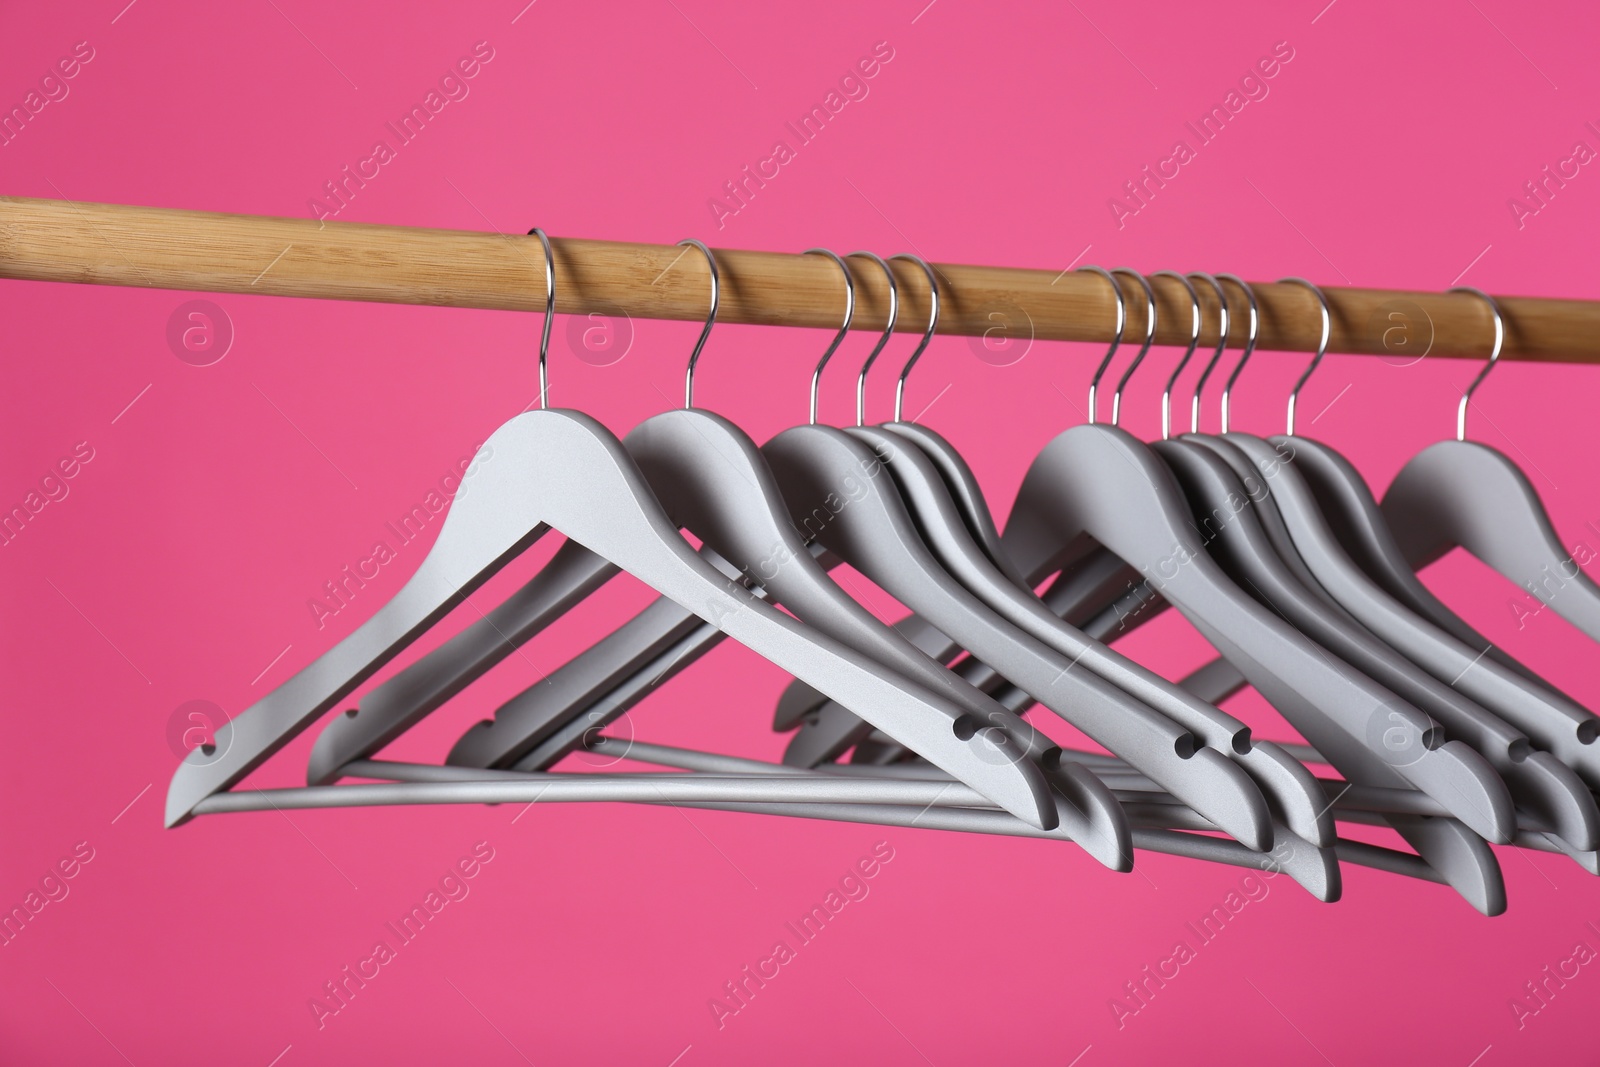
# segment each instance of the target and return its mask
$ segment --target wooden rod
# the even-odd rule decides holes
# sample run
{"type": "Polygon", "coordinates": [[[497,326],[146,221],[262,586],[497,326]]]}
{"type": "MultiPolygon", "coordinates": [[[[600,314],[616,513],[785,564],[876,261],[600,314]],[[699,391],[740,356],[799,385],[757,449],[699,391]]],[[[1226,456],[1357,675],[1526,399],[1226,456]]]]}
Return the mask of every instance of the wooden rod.
{"type": "MultiPolygon", "coordinates": [[[[536,237],[23,198],[0,197],[0,277],[123,286],[528,311],[544,310],[543,257],[536,237]]],[[[1115,304],[1106,281],[1094,273],[936,263],[942,300],[941,334],[1108,342],[1112,334],[1115,304]]],[[[699,321],[708,305],[708,273],[699,251],[675,246],[554,238],[558,313],[624,312],[633,317],[699,321]]],[[[1489,349],[1493,323],[1485,305],[1472,295],[1329,287],[1332,322],[1330,351],[1382,355],[1398,362],[1428,356],[1483,358],[1489,349]]],[[[716,249],[722,284],[720,322],[823,328],[838,326],[844,291],[836,265],[823,256],[716,249]]],[[[1497,296],[1508,326],[1503,359],[1600,363],[1600,302],[1596,301],[1497,296]]],[[[1307,289],[1291,284],[1253,283],[1261,309],[1261,349],[1313,352],[1321,329],[1315,302],[1307,289]]],[[[1155,278],[1159,345],[1186,344],[1190,320],[1188,298],[1176,280],[1155,278]]],[[[858,298],[856,329],[883,329],[888,289],[880,269],[868,260],[853,260],[858,298]]],[[[924,330],[928,313],[925,277],[912,262],[893,262],[902,300],[898,330],[924,330]]],[[[1142,337],[1145,301],[1140,286],[1124,278],[1131,338],[1142,337]]],[[[1212,289],[1200,284],[1205,344],[1216,344],[1217,303],[1212,289]]],[[[1235,347],[1245,339],[1242,293],[1230,288],[1235,347]]]]}

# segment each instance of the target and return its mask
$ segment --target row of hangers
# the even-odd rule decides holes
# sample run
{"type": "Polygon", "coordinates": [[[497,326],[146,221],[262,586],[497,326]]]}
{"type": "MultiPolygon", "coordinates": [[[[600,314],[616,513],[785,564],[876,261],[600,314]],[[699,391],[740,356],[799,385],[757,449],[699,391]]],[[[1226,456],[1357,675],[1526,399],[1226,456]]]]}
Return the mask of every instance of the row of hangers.
{"type": "Polygon", "coordinates": [[[1572,564],[1529,480],[1505,455],[1465,438],[1467,403],[1501,353],[1505,327],[1493,298],[1494,350],[1459,402],[1456,436],[1414,456],[1379,503],[1353,466],[1329,446],[1296,433],[1296,398],[1327,350],[1331,315],[1318,287],[1296,278],[1321,307],[1321,345],[1289,395],[1286,434],[1266,439],[1230,429],[1230,393],[1254,350],[1261,322],[1252,287],[1233,275],[1174,274],[1191,299],[1190,343],[1162,391],[1162,439],[1147,444],[1119,427],[1123,392],[1156,336],[1157,305],[1144,275],[1093,267],[1116,296],[1116,335],[1089,385],[1088,422],[1064,430],[1032,462],[1002,534],[965,459],[936,431],[902,418],[905,381],[939,325],[937,272],[913,255],[930,288],[930,322],[896,381],[893,421],[867,425],[864,386],[899,317],[897,278],[880,256],[857,252],[889,277],[889,323],[857,375],[855,427],[817,422],[819,376],[851,329],[856,286],[847,260],[822,248],[844,277],[844,321],[810,377],[810,420],[759,446],[729,419],[694,406],[694,370],[716,321],[720,284],[715,256],[695,240],[710,269],[710,310],[687,364],[684,407],[649,418],[621,440],[586,413],[548,408],[547,358],[555,301],[553,252],[536,228],[545,255],[546,305],[539,350],[540,409],[517,414],[487,440],[494,456],[454,505],[416,575],[362,626],[190,752],[168,789],[167,825],[226,811],[400,804],[619,801],[1070,840],[1111,870],[1131,871],[1135,849],[1284,872],[1324,902],[1340,898],[1342,862],[1448,885],[1485,915],[1505,910],[1504,881],[1490,843],[1563,853],[1600,875],[1600,719],[1475,631],[1417,580],[1416,571],[1459,545],[1522,586],[1554,569],[1567,578],[1548,606],[1600,641],[1600,589],[1572,564]],[[794,675],[774,714],[774,729],[792,733],[781,764],[615,738],[605,727],[728,636],[794,675]],[[466,731],[440,766],[378,759],[379,751],[623,570],[662,594],[641,613],[466,731]],[[501,604],[331,718],[315,741],[304,789],[233,788],[551,529],[567,538],[541,570],[501,604]],[[1107,644],[1171,606],[1191,622],[1221,657],[1175,684],[1107,644]],[[1172,391],[1199,346],[1203,318],[1195,281],[1215,289],[1220,341],[1195,385],[1189,434],[1172,436],[1172,391]],[[1241,357],[1222,390],[1221,434],[1199,433],[1202,391],[1225,351],[1232,316],[1224,280],[1237,290],[1248,325],[1241,357]],[[1123,341],[1129,315],[1120,276],[1141,287],[1146,310],[1141,346],[1116,384],[1110,424],[1096,420],[1099,385],[1123,341]],[[1310,743],[1268,742],[1216,704],[1250,684],[1310,743]],[[888,627],[846,593],[828,572],[846,562],[916,614],[888,627]],[[1107,750],[1065,750],[1021,716],[1037,703],[1107,750]],[[573,773],[553,769],[579,750],[654,765],[666,771],[573,773]],[[1410,851],[1341,838],[1338,823],[1392,827],[1410,851]]]}

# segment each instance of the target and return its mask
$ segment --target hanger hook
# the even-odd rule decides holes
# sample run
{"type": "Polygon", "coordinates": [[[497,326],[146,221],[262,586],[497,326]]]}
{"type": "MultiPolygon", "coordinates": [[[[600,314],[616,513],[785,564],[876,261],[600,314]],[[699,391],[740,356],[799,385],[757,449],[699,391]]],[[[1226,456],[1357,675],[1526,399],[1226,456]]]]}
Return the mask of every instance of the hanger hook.
{"type": "Polygon", "coordinates": [[[1090,265],[1078,269],[1096,273],[1105,278],[1110,285],[1116,301],[1116,311],[1114,335],[1110,345],[1089,383],[1087,420],[1090,425],[1096,422],[1097,397],[1099,383],[1110,364],[1123,339],[1127,319],[1125,298],[1119,283],[1113,273],[1098,266],[1090,265]]]}
{"type": "Polygon", "coordinates": [[[711,289],[709,311],[702,330],[689,357],[685,380],[685,409],[693,408],[694,374],[698,360],[715,323],[719,305],[720,287],[719,271],[713,252],[701,241],[693,238],[678,242],[679,247],[691,245],[703,252],[710,273],[711,289]]]}
{"type": "Polygon", "coordinates": [[[1504,318],[1496,300],[1485,292],[1473,287],[1453,287],[1448,291],[1476,295],[1486,302],[1493,316],[1494,330],[1494,343],[1487,362],[1462,394],[1457,410],[1457,441],[1466,441],[1466,416],[1471,396],[1496,364],[1501,354],[1505,336],[1504,318]]]}
{"type": "Polygon", "coordinates": [[[1134,372],[1142,362],[1152,345],[1157,323],[1157,312],[1152,289],[1148,281],[1142,274],[1129,268],[1117,268],[1112,273],[1129,275],[1138,281],[1145,293],[1147,301],[1147,318],[1145,336],[1139,351],[1130,363],[1119,380],[1113,395],[1113,408],[1111,426],[1119,425],[1122,392],[1134,372]]]}
{"type": "Polygon", "coordinates": [[[930,320],[921,341],[902,367],[896,382],[894,405],[894,422],[902,421],[904,392],[907,378],[912,368],[929,345],[936,331],[940,315],[940,303],[936,274],[927,261],[918,255],[901,253],[890,258],[907,260],[919,266],[926,276],[930,287],[930,320]]]}
{"type": "Polygon", "coordinates": [[[1287,436],[1294,437],[1297,402],[1299,393],[1326,354],[1331,334],[1331,319],[1329,306],[1325,296],[1319,287],[1306,279],[1298,277],[1281,278],[1279,283],[1289,283],[1301,285],[1309,289],[1319,303],[1321,322],[1321,333],[1317,350],[1309,364],[1296,382],[1288,397],[1286,432],[1287,436]]]}
{"type": "Polygon", "coordinates": [[[1249,313],[1247,323],[1247,337],[1238,362],[1224,385],[1221,398],[1221,432],[1225,434],[1229,432],[1232,390],[1254,351],[1259,337],[1260,322],[1259,305],[1252,286],[1234,274],[1219,274],[1217,278],[1232,282],[1241,288],[1247,297],[1249,313]]]}
{"type": "Polygon", "coordinates": [[[825,367],[848,334],[852,324],[855,307],[855,293],[853,276],[844,260],[831,250],[823,248],[811,248],[803,254],[817,254],[827,256],[840,268],[845,282],[846,300],[843,322],[834,338],[816,365],[811,378],[809,396],[809,424],[816,425],[818,417],[818,398],[820,378],[825,367]]]}
{"type": "Polygon", "coordinates": [[[1215,351],[1197,380],[1191,402],[1191,433],[1197,433],[1199,429],[1202,392],[1207,379],[1217,365],[1224,353],[1230,328],[1230,312],[1225,291],[1215,276],[1200,271],[1189,276],[1203,279],[1209,283],[1215,291],[1219,302],[1219,340],[1215,351]]]}
{"type": "Polygon", "coordinates": [[[537,236],[541,243],[544,255],[545,277],[547,294],[545,312],[538,355],[539,400],[541,409],[548,409],[548,375],[547,370],[548,354],[555,304],[555,286],[552,245],[542,229],[536,227],[528,231],[529,235],[537,236]]]}
{"type": "Polygon", "coordinates": [[[1186,350],[1174,369],[1163,390],[1161,402],[1162,430],[1162,440],[1171,439],[1171,394],[1179,376],[1196,351],[1201,333],[1201,317],[1200,302],[1196,291],[1186,276],[1173,271],[1163,270],[1155,273],[1153,277],[1172,277],[1183,285],[1191,300],[1191,336],[1186,350]]]}
{"type": "Polygon", "coordinates": [[[865,400],[865,388],[869,370],[890,339],[897,323],[899,306],[897,280],[887,262],[873,252],[867,251],[858,251],[850,254],[851,257],[860,256],[869,257],[882,268],[886,276],[889,289],[889,310],[885,328],[879,340],[866,359],[858,373],[856,403],[857,425],[864,426],[865,400]]]}

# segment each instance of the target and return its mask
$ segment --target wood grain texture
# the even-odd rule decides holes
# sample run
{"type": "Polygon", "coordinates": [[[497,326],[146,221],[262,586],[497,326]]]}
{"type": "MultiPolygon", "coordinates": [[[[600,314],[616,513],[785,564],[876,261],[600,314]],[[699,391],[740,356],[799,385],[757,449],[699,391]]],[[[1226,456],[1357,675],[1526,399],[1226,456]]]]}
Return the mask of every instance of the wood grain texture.
{"type": "MultiPolygon", "coordinates": [[[[544,307],[543,257],[536,237],[21,198],[0,197],[0,277],[169,289],[531,311],[544,307]]],[[[937,263],[942,301],[939,333],[972,336],[998,329],[1048,340],[1110,341],[1115,303],[1105,279],[1092,273],[937,263]]],[[[702,320],[708,299],[708,270],[698,251],[674,246],[553,238],[558,313],[617,312],[643,318],[702,320]]],[[[1491,319],[1486,306],[1472,295],[1327,287],[1333,321],[1330,351],[1382,355],[1399,360],[1428,356],[1482,358],[1489,350],[1491,319]]],[[[722,281],[721,322],[837,328],[845,302],[838,269],[827,257],[715,248],[722,281]]],[[[1600,363],[1600,302],[1497,296],[1508,324],[1504,359],[1600,363]]],[[[1313,352],[1321,329],[1313,296],[1294,284],[1253,283],[1261,309],[1261,349],[1313,352]]],[[[1157,344],[1186,344],[1190,320],[1188,297],[1174,279],[1156,278],[1157,344]]],[[[883,329],[888,286],[875,263],[854,260],[858,299],[856,329],[883,329]]],[[[900,331],[924,330],[928,312],[925,276],[913,263],[895,261],[901,299],[900,331]]],[[[1125,279],[1130,337],[1142,337],[1145,310],[1142,289],[1125,279]]],[[[1206,344],[1216,344],[1216,298],[1208,286],[1200,285],[1206,344]]],[[[1245,339],[1242,293],[1229,289],[1235,316],[1229,339],[1236,347],[1245,339]]]]}

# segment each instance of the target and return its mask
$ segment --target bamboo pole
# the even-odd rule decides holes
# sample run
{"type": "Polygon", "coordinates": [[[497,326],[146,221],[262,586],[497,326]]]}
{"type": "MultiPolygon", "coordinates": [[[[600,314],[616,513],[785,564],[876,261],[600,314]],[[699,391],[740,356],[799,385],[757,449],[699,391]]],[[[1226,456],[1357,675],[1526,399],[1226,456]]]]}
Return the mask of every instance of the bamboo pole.
{"type": "MultiPolygon", "coordinates": [[[[543,256],[536,238],[516,235],[7,197],[0,197],[0,277],[137,287],[530,311],[544,310],[543,256]]],[[[1109,342],[1115,304],[1105,280],[1091,273],[935,263],[940,277],[943,334],[1109,342]]],[[[707,267],[698,252],[676,246],[555,238],[557,313],[624,312],[635,318],[703,319],[708,296],[707,267]]],[[[1332,351],[1381,355],[1399,361],[1428,356],[1483,358],[1493,332],[1487,308],[1472,295],[1331,287],[1332,351]]],[[[844,305],[838,268],[824,256],[716,249],[722,284],[720,322],[836,328],[844,305]]],[[[1600,302],[1499,296],[1508,327],[1504,359],[1600,363],[1600,302]]],[[[1257,283],[1263,350],[1313,351],[1321,329],[1313,296],[1293,284],[1257,283]]],[[[1188,338],[1190,304],[1178,282],[1157,277],[1158,344],[1184,344],[1188,338]]],[[[858,329],[883,329],[888,290],[880,270],[868,260],[855,260],[858,329]]],[[[924,330],[928,312],[925,278],[915,264],[896,260],[903,332],[924,330]]],[[[1142,336],[1143,290],[1124,279],[1131,337],[1142,336]]],[[[1206,344],[1216,344],[1216,299],[1209,287],[1200,286],[1206,344]]],[[[1233,345],[1244,340],[1241,294],[1231,291],[1233,345]]]]}

